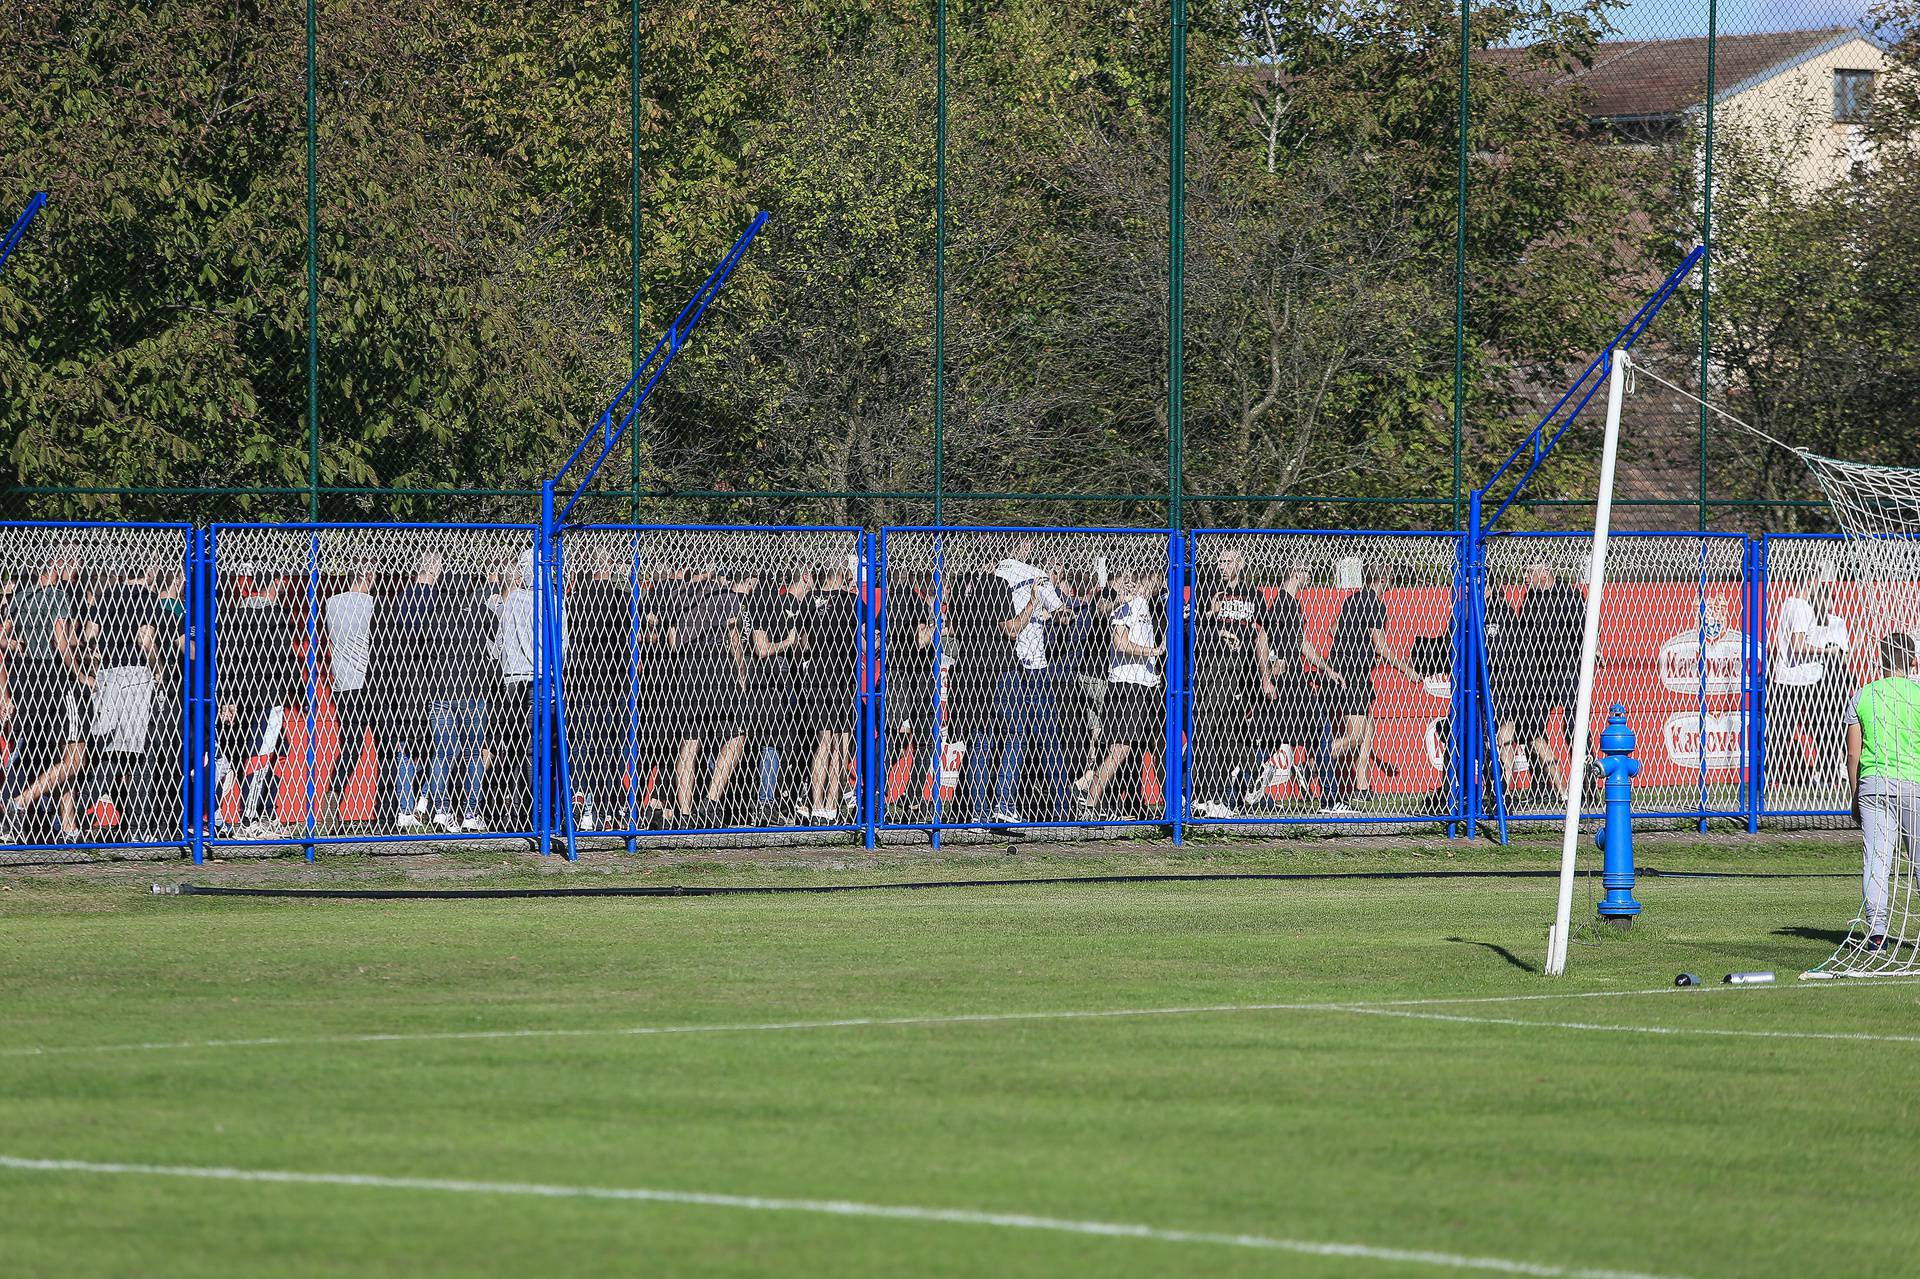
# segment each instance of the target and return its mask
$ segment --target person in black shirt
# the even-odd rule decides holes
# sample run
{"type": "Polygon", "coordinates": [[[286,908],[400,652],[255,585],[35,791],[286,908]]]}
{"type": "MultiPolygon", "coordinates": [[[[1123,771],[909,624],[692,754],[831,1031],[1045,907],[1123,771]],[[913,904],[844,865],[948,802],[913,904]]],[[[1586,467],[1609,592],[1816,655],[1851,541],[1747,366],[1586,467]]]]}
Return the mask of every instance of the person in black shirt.
{"type": "Polygon", "coordinates": [[[167,837],[187,831],[183,786],[189,761],[184,730],[183,684],[189,647],[185,626],[185,574],[180,565],[169,557],[155,563],[149,577],[158,597],[157,647],[160,659],[155,669],[155,693],[148,757],[167,837]]]}
{"type": "Polygon", "coordinates": [[[627,765],[633,718],[647,710],[630,703],[636,685],[638,616],[638,588],[628,567],[603,548],[596,556],[591,575],[571,585],[568,602],[569,642],[563,662],[567,699],[569,762],[574,794],[570,797],[577,830],[633,829],[638,821],[627,765]]]}
{"type": "Polygon", "coordinates": [[[1417,684],[1420,677],[1392,650],[1387,637],[1389,616],[1383,593],[1393,586],[1393,569],[1388,565],[1376,562],[1367,568],[1363,586],[1348,596],[1341,605],[1329,646],[1328,663],[1346,681],[1333,700],[1345,725],[1329,750],[1336,768],[1341,760],[1352,760],[1352,784],[1350,793],[1336,796],[1330,807],[1335,811],[1351,811],[1354,801],[1364,802],[1371,796],[1370,771],[1374,730],[1373,709],[1376,693],[1373,681],[1374,666],[1384,664],[1417,684]]]}
{"type": "Polygon", "coordinates": [[[819,825],[840,823],[844,788],[852,756],[853,735],[858,722],[861,631],[858,597],[846,566],[835,561],[819,569],[821,589],[812,596],[806,623],[807,672],[805,680],[805,722],[815,739],[810,778],[811,820],[819,825]]]}
{"type": "Polygon", "coordinates": [[[662,582],[647,583],[640,594],[640,627],[636,639],[637,666],[633,696],[638,710],[636,722],[631,725],[628,744],[633,792],[636,798],[639,828],[653,829],[671,825],[678,819],[668,800],[669,784],[680,744],[678,694],[673,682],[674,663],[663,618],[662,582]]]}
{"type": "Polygon", "coordinates": [[[746,681],[745,646],[741,630],[741,595],[721,577],[715,564],[689,576],[685,611],[670,630],[670,639],[678,659],[680,690],[690,701],[690,717],[685,725],[675,772],[677,808],[683,820],[710,829],[724,820],[720,804],[745,747],[744,696],[746,681]],[[695,810],[697,767],[705,744],[715,748],[700,809],[695,810]]]}
{"type": "MultiPolygon", "coordinates": [[[[749,637],[747,718],[758,749],[759,773],[754,825],[767,826],[787,824],[779,803],[782,765],[801,758],[811,741],[803,730],[800,675],[804,668],[805,611],[810,605],[814,581],[811,568],[792,567],[775,577],[758,582],[743,601],[743,623],[749,637]]],[[[795,801],[803,817],[811,810],[795,801]]]]}
{"type": "Polygon", "coordinates": [[[90,613],[99,653],[99,669],[93,683],[91,735],[94,746],[87,796],[112,795],[120,811],[123,838],[137,843],[156,836],[158,795],[148,750],[157,672],[163,662],[159,636],[162,619],[160,600],[144,573],[132,573],[96,592],[90,613]]]}
{"type": "Polygon", "coordinates": [[[930,730],[937,716],[934,709],[936,694],[934,665],[935,625],[931,579],[907,581],[904,574],[882,601],[885,631],[885,706],[889,732],[901,739],[891,755],[908,770],[899,812],[889,814],[889,821],[924,821],[929,813],[927,794],[940,783],[936,733],[930,730]]]}
{"type": "Polygon", "coordinates": [[[1270,616],[1258,592],[1244,580],[1245,558],[1240,550],[1231,548],[1221,552],[1212,571],[1200,574],[1194,597],[1193,668],[1194,733],[1192,794],[1196,816],[1217,820],[1235,816],[1235,773],[1252,757],[1252,715],[1256,700],[1277,695],[1270,676],[1271,656],[1266,626],[1270,616]]]}
{"type": "Polygon", "coordinates": [[[12,843],[76,837],[71,781],[85,767],[86,733],[80,710],[82,689],[89,683],[81,633],[82,614],[75,584],[79,560],[72,550],[62,549],[30,580],[20,585],[11,595],[6,636],[10,697],[16,712],[11,726],[13,753],[7,780],[15,793],[1,805],[0,838],[12,843]]]}
{"type": "Polygon", "coordinates": [[[1280,590],[1273,596],[1266,623],[1267,645],[1270,657],[1269,674],[1258,719],[1262,756],[1281,746],[1301,748],[1295,758],[1301,796],[1309,794],[1307,777],[1317,775],[1323,797],[1330,794],[1331,777],[1326,756],[1329,743],[1328,688],[1337,696],[1345,686],[1345,676],[1331,667],[1306,634],[1304,611],[1298,593],[1312,580],[1310,565],[1296,560],[1290,565],[1280,590]]]}
{"type": "Polygon", "coordinates": [[[1562,580],[1557,572],[1541,561],[1527,568],[1527,590],[1517,614],[1516,631],[1522,648],[1515,664],[1515,678],[1522,690],[1515,703],[1515,739],[1525,742],[1535,764],[1531,775],[1545,780],[1555,804],[1564,803],[1565,780],[1561,775],[1563,766],[1551,740],[1555,710],[1575,706],[1585,617],[1585,596],[1579,588],[1562,580]]]}
{"type": "MultiPolygon", "coordinates": [[[[948,711],[953,734],[966,742],[964,765],[971,822],[983,824],[991,820],[995,768],[1003,738],[997,700],[1003,678],[1019,670],[1013,650],[1001,628],[1020,614],[1013,606],[1011,587],[989,570],[950,576],[944,589],[954,664],[951,674],[953,692],[948,711]]],[[[954,820],[943,811],[942,821],[954,820]]]]}
{"type": "Polygon", "coordinates": [[[395,593],[389,604],[375,610],[365,689],[377,721],[376,735],[393,778],[393,810],[389,820],[401,833],[417,833],[424,828],[429,800],[425,777],[429,762],[429,723],[435,675],[431,672],[445,638],[432,632],[436,596],[445,563],[442,554],[428,549],[417,558],[415,576],[395,593]]]}
{"type": "Polygon", "coordinates": [[[1516,673],[1521,651],[1518,613],[1499,584],[1489,579],[1483,607],[1488,690],[1495,726],[1494,748],[1497,752],[1503,786],[1510,786],[1518,756],[1516,741],[1516,710],[1525,694],[1516,673]]]}
{"type": "Polygon", "coordinates": [[[1106,661],[1109,645],[1103,621],[1114,612],[1113,593],[1106,584],[1066,573],[1060,565],[1052,568],[1063,605],[1049,620],[1047,636],[1050,675],[1061,724],[1063,766],[1071,771],[1076,801],[1082,813],[1093,811],[1091,787],[1102,746],[1102,714],[1107,694],[1106,661]]]}
{"type": "Polygon", "coordinates": [[[432,592],[422,598],[428,619],[421,627],[435,651],[426,666],[431,748],[428,788],[435,826],[449,834],[461,831],[465,818],[480,826],[486,786],[488,722],[493,710],[489,701],[500,683],[494,654],[496,583],[475,574],[454,575],[432,583],[432,592]]]}

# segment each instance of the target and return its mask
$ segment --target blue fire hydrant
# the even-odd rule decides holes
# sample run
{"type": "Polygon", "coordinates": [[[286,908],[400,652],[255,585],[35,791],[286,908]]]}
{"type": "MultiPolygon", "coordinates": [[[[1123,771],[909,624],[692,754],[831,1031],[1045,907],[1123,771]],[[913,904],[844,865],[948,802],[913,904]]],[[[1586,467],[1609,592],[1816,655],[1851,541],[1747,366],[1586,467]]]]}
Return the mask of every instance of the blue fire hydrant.
{"type": "Polygon", "coordinates": [[[1635,876],[1631,821],[1631,781],[1641,767],[1632,756],[1637,740],[1627,722],[1623,705],[1615,703],[1600,741],[1600,769],[1604,776],[1605,820],[1595,833],[1595,842],[1603,852],[1603,883],[1606,891],[1596,910],[1602,919],[1621,927],[1629,926],[1643,908],[1632,896],[1635,876]]]}

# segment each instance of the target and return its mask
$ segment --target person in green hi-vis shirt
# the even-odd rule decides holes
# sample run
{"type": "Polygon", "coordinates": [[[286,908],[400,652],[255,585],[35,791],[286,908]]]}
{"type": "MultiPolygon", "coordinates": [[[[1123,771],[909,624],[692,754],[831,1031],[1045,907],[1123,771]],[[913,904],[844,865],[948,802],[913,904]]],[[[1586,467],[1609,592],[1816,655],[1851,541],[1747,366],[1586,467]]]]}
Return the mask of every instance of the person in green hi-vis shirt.
{"type": "Polygon", "coordinates": [[[1889,920],[1889,879],[1895,856],[1903,839],[1910,864],[1920,843],[1920,647],[1912,634],[1902,631],[1886,635],[1880,644],[1884,676],[1862,687],[1851,700],[1844,715],[1853,816],[1862,828],[1864,911],[1867,933],[1862,945],[1871,952],[1885,947],[1889,920]]]}

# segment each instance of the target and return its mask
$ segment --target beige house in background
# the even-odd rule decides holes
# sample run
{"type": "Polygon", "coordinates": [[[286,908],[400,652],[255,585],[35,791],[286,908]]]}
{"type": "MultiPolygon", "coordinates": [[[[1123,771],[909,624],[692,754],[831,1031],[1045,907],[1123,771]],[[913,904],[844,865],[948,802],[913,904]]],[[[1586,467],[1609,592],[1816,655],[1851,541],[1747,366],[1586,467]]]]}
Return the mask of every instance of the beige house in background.
{"type": "MultiPolygon", "coordinates": [[[[1885,51],[1855,27],[1833,28],[1717,37],[1714,64],[1716,133],[1732,133],[1775,154],[1796,184],[1809,191],[1845,179],[1855,164],[1869,160],[1863,126],[1876,80],[1886,67],[1885,51]]],[[[1544,66],[1529,48],[1486,49],[1479,57],[1546,86],[1573,88],[1584,100],[1589,117],[1632,145],[1670,145],[1702,127],[1707,97],[1708,40],[1696,38],[1603,41],[1597,46],[1590,66],[1544,66]]]]}

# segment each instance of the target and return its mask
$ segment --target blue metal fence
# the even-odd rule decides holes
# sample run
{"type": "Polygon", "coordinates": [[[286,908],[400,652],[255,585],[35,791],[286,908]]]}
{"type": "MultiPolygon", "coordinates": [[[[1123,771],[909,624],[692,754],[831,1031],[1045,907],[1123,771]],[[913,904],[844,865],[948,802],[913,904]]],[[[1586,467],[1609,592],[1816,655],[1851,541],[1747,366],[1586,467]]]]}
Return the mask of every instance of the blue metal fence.
{"type": "MultiPolygon", "coordinates": [[[[1015,528],[735,528],[541,525],[0,525],[0,739],[8,853],[289,846],[301,849],[509,837],[573,853],[588,839],[636,850],[648,838],[829,835],[863,841],[943,838],[958,830],[1256,830],[1287,824],[1489,829],[1556,816],[1568,670],[1552,628],[1578,598],[1584,539],[1547,534],[1015,528]]],[[[1847,809],[1836,727],[1870,648],[1846,633],[1857,592],[1836,537],[1616,533],[1603,629],[1600,701],[1624,703],[1642,743],[1638,814],[1682,820],[1840,818],[1847,809]]]]}

